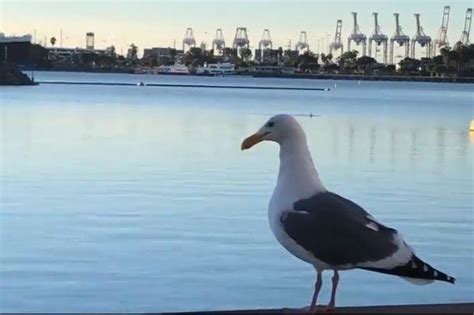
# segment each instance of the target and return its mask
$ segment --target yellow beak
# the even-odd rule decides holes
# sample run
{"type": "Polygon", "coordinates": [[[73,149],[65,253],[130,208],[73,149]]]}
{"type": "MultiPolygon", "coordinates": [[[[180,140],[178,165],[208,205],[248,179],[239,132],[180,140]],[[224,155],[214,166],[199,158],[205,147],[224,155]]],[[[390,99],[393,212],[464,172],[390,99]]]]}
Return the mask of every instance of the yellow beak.
{"type": "Polygon", "coordinates": [[[243,140],[242,144],[241,145],[241,150],[244,150],[249,149],[259,142],[263,141],[263,136],[257,133],[256,133],[252,135],[243,140]]]}

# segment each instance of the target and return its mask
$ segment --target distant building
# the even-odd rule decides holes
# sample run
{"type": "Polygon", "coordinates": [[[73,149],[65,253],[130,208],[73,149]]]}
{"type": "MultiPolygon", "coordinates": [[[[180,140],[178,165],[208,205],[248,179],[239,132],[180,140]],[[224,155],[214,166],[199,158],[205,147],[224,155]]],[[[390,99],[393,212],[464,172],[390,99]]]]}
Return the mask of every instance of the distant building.
{"type": "Polygon", "coordinates": [[[228,47],[224,47],[222,51],[222,55],[225,57],[230,57],[239,55],[238,54],[238,53],[237,49],[228,47]]]}
{"type": "Polygon", "coordinates": [[[28,34],[23,36],[5,36],[5,34],[4,33],[0,33],[0,43],[16,43],[14,42],[20,43],[24,43],[26,42],[31,43],[32,37],[32,36],[28,34]]]}
{"type": "Polygon", "coordinates": [[[147,58],[154,57],[158,58],[161,57],[171,57],[172,55],[171,50],[174,48],[166,47],[168,48],[162,47],[152,47],[154,48],[144,49],[143,58],[147,58]]]}
{"type": "Polygon", "coordinates": [[[29,59],[31,44],[32,35],[16,36],[7,36],[6,37],[4,33],[0,33],[0,60],[5,61],[14,62],[20,64],[27,63],[29,59]]]}
{"type": "Polygon", "coordinates": [[[255,61],[257,61],[261,63],[267,63],[278,62],[279,54],[279,50],[277,49],[255,49],[255,61]]]}
{"type": "Polygon", "coordinates": [[[164,63],[167,64],[170,62],[173,63],[179,61],[177,60],[181,60],[184,53],[182,50],[177,50],[173,48],[167,47],[154,47],[152,48],[148,48],[144,49],[142,59],[155,59],[164,63]]]}
{"type": "Polygon", "coordinates": [[[299,55],[299,51],[297,50],[285,50],[284,53],[284,58],[290,59],[297,58],[299,55]]]}
{"type": "Polygon", "coordinates": [[[100,50],[98,49],[92,50],[80,48],[48,47],[46,49],[48,53],[48,59],[55,65],[72,65],[76,63],[80,60],[82,60],[85,55],[92,55],[94,54],[103,55],[107,54],[105,50],[100,50]]]}
{"type": "Polygon", "coordinates": [[[86,49],[90,50],[94,50],[94,46],[95,36],[93,32],[90,32],[86,33],[86,49]]]}

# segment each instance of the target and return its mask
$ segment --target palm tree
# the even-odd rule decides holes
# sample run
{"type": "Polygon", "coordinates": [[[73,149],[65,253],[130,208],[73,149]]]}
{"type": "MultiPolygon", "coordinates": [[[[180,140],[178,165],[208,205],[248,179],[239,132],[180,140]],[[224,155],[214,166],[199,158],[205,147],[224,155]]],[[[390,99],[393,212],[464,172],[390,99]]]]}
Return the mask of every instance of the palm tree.
{"type": "Polygon", "coordinates": [[[127,58],[132,60],[136,60],[137,59],[138,47],[134,44],[132,43],[128,51],[127,58]]]}
{"type": "Polygon", "coordinates": [[[322,63],[325,64],[329,61],[328,60],[325,54],[323,53],[322,52],[319,56],[321,60],[322,63]]]}
{"type": "Polygon", "coordinates": [[[252,55],[252,51],[248,48],[244,48],[246,47],[242,48],[241,47],[240,54],[242,59],[247,62],[250,58],[252,55]]]}
{"type": "Polygon", "coordinates": [[[283,58],[283,48],[280,46],[278,49],[277,55],[278,59],[278,61],[281,61],[283,58]]]}
{"type": "Polygon", "coordinates": [[[52,44],[53,48],[56,42],[56,38],[55,37],[51,37],[50,40],[51,46],[52,44]]]}
{"type": "Polygon", "coordinates": [[[442,47],[440,50],[440,55],[444,57],[445,55],[446,57],[447,53],[452,49],[448,46],[444,46],[446,47],[442,47]]]}

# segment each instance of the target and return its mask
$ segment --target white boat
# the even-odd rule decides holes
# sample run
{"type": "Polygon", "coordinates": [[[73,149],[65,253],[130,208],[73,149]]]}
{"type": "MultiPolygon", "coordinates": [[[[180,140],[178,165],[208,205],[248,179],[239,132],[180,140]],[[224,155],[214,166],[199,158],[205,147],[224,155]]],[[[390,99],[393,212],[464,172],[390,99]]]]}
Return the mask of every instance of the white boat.
{"type": "Polygon", "coordinates": [[[196,70],[196,74],[199,75],[220,76],[229,75],[233,75],[236,73],[235,69],[235,65],[230,63],[218,63],[214,64],[206,64],[202,67],[198,67],[196,70]]]}
{"type": "Polygon", "coordinates": [[[164,74],[181,75],[185,75],[189,74],[189,70],[188,69],[185,65],[181,64],[176,64],[178,65],[166,66],[162,66],[158,67],[156,74],[164,74]]]}

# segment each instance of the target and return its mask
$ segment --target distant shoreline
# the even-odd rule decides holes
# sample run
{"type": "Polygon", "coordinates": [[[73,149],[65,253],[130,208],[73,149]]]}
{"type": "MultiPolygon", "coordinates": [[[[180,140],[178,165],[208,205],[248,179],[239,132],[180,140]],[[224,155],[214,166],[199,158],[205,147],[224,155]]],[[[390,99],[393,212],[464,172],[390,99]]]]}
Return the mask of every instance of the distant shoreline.
{"type": "MultiPolygon", "coordinates": [[[[369,81],[419,82],[442,83],[474,83],[474,77],[458,77],[454,78],[444,77],[415,76],[395,75],[370,75],[348,74],[307,74],[303,73],[287,74],[266,73],[246,72],[242,72],[227,77],[233,77],[250,76],[256,78],[273,78],[296,79],[336,80],[369,81]]],[[[57,72],[99,73],[122,74],[127,74],[144,75],[141,73],[135,73],[133,69],[117,69],[113,70],[97,69],[37,69],[23,68],[22,71],[27,74],[32,71],[57,72]]],[[[190,74],[179,76],[187,76],[198,77],[204,75],[190,74]]],[[[171,74],[149,74],[155,76],[168,76],[171,74]]]]}
{"type": "Polygon", "coordinates": [[[260,78],[269,77],[281,78],[296,79],[308,79],[331,80],[344,80],[367,81],[387,81],[420,82],[449,83],[474,83],[474,77],[460,77],[456,78],[438,77],[416,76],[406,76],[400,75],[396,76],[388,75],[367,75],[333,74],[280,74],[276,75],[272,74],[270,75],[264,74],[258,73],[260,74],[252,74],[253,77],[262,77],[260,78]]]}

